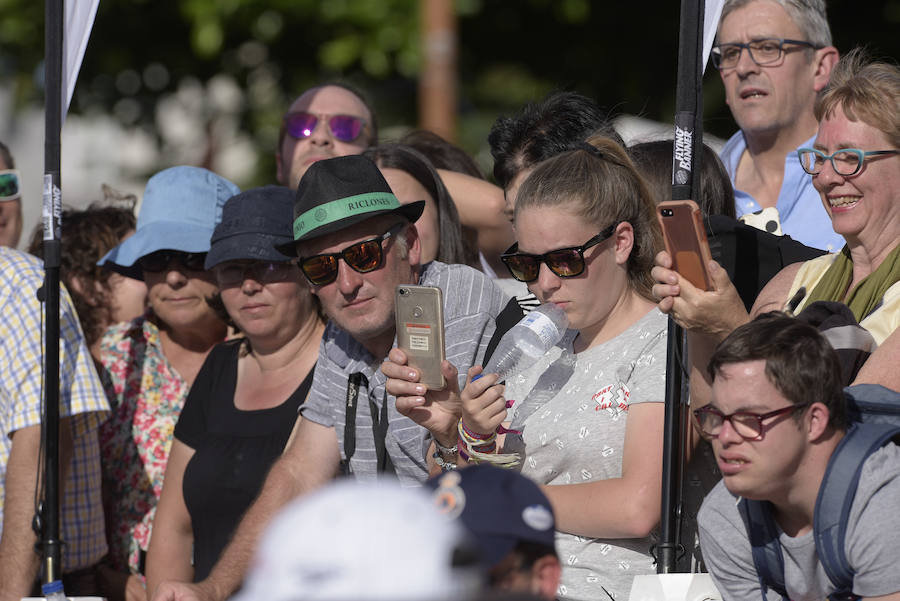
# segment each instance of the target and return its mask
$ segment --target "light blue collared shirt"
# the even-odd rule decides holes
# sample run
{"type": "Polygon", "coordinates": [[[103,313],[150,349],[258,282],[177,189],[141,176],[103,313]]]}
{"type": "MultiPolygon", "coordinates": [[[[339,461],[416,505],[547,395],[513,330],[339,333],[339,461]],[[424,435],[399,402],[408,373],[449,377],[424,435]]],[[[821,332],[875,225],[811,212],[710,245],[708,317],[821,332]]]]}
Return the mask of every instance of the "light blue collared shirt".
{"type": "MultiPolygon", "coordinates": [[[[822,204],[821,197],[812,184],[812,177],[803,170],[796,152],[792,151],[786,156],[783,181],[776,205],[779,215],[783,233],[808,246],[825,250],[829,252],[836,252],[844,246],[845,242],[844,238],[833,230],[830,218],[822,204]]],[[[742,132],[738,130],[727,142],[720,155],[733,185],[739,162],[747,145],[742,132]]],[[[761,210],[760,204],[749,194],[735,187],[735,208],[738,217],[761,210]]],[[[815,139],[815,135],[800,146],[811,147],[815,139]]]]}

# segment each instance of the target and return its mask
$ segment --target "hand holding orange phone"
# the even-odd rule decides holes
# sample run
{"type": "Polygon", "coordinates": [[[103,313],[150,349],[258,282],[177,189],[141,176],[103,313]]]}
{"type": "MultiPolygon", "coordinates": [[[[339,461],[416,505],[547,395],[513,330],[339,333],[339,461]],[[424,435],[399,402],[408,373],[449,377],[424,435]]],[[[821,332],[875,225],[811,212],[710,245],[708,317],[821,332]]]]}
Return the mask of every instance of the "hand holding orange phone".
{"type": "Polygon", "coordinates": [[[662,201],[658,206],[658,217],[663,233],[666,250],[672,259],[672,269],[699,289],[708,291],[715,289],[706,266],[712,258],[700,210],[697,204],[692,200],[662,201]]]}

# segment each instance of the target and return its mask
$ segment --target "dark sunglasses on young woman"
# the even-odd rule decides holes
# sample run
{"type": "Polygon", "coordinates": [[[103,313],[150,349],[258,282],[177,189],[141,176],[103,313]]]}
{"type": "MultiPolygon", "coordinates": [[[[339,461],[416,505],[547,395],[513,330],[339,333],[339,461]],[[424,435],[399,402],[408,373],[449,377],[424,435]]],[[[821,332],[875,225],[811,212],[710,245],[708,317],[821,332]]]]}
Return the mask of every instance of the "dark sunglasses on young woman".
{"type": "Polygon", "coordinates": [[[331,283],[338,277],[338,260],[343,259],[345,263],[358,273],[367,273],[375,270],[382,266],[384,257],[382,242],[398,234],[406,224],[398,223],[382,235],[356,243],[336,253],[321,254],[299,259],[297,262],[308,281],[314,285],[323,286],[331,283]]]}
{"type": "Polygon", "coordinates": [[[536,280],[539,274],[540,264],[545,263],[552,272],[562,278],[576,277],[584,272],[585,267],[584,252],[591,247],[599,244],[610,238],[615,230],[618,223],[614,223],[580,246],[553,250],[543,254],[517,253],[518,243],[514,244],[501,258],[513,277],[518,281],[529,282],[536,280]]]}
{"type": "Polygon", "coordinates": [[[287,113],[284,118],[285,129],[290,136],[299,139],[307,138],[313,134],[320,120],[324,120],[332,136],[337,140],[348,143],[356,140],[364,131],[366,123],[362,118],[350,115],[335,115],[315,114],[304,111],[287,113]]]}
{"type": "Polygon", "coordinates": [[[167,270],[173,261],[177,261],[181,266],[190,271],[205,271],[204,265],[206,257],[206,253],[191,253],[174,250],[160,250],[140,258],[138,264],[144,272],[158,273],[167,270]]]}

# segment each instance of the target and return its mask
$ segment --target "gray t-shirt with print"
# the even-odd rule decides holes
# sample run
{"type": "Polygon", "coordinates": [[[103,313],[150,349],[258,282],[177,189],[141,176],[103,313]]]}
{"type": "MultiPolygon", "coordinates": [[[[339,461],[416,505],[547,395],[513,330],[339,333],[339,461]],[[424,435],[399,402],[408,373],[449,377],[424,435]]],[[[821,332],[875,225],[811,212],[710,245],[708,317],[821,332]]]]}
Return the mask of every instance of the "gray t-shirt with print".
{"type": "MultiPolygon", "coordinates": [[[[577,354],[559,347],[554,348],[529,370],[506,383],[506,399],[515,400],[512,427],[517,427],[522,418],[514,412],[530,412],[522,427],[522,436],[507,435],[503,452],[524,451],[522,473],[541,484],[564,485],[621,477],[628,407],[637,403],[664,402],[667,317],[654,308],[627,330],[612,340],[577,354]]],[[[557,532],[557,548],[563,568],[558,598],[595,601],[609,598],[627,601],[634,575],[657,573],[649,551],[655,537],[636,539],[595,539],[557,532]]]]}
{"type": "MultiPolygon", "coordinates": [[[[900,448],[892,443],[870,455],[864,465],[847,523],[845,554],[855,574],[853,592],[864,599],[900,592],[900,572],[895,565],[900,552],[900,448]]],[[[762,599],[746,528],[737,507],[738,497],[729,492],[724,483],[720,482],[707,497],[699,513],[700,540],[705,562],[718,589],[727,600],[734,601],[762,599]]],[[[778,530],[785,567],[785,585],[790,598],[795,601],[820,601],[835,590],[818,559],[812,530],[795,538],[778,530]]],[[[766,597],[771,600],[781,599],[777,592],[770,590],[766,597]]]]}

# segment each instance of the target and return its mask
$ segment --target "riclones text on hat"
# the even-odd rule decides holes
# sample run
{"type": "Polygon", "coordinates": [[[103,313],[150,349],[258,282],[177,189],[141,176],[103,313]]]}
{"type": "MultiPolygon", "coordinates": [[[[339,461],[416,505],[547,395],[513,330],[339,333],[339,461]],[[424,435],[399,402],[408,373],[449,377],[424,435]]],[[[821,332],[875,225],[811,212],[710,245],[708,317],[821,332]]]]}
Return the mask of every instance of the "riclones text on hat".
{"type": "Polygon", "coordinates": [[[312,230],[326,223],[330,223],[356,215],[377,211],[391,210],[402,206],[394,194],[386,192],[370,192],[336,200],[319,205],[308,210],[296,218],[294,222],[294,236],[296,240],[312,230]]]}

